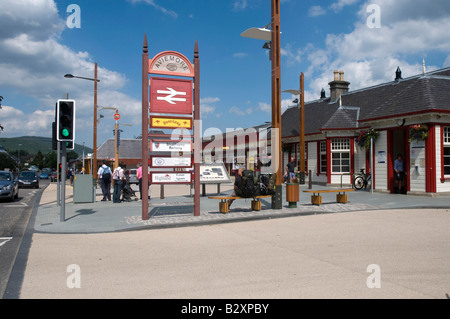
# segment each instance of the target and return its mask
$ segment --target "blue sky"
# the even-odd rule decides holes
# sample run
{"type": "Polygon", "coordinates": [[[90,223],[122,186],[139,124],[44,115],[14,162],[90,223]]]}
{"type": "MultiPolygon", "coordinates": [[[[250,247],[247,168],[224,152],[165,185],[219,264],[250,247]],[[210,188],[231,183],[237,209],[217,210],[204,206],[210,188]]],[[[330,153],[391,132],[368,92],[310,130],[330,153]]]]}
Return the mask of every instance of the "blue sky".
{"type": "MultiPolygon", "coordinates": [[[[0,0],[0,95],[4,97],[0,114],[0,124],[5,127],[0,137],[10,137],[27,135],[50,136],[55,102],[67,92],[78,103],[76,143],[92,146],[93,98],[93,82],[62,78],[67,73],[93,78],[93,64],[97,61],[99,68],[98,105],[117,107],[122,115],[121,123],[131,123],[132,127],[123,127],[122,138],[133,138],[141,133],[141,60],[143,37],[147,33],[150,57],[164,50],[178,51],[192,60],[195,40],[199,43],[201,63],[201,101],[203,128],[216,127],[224,131],[228,128],[246,127],[270,121],[271,68],[267,50],[262,49],[263,41],[239,37],[240,33],[251,27],[262,27],[270,22],[270,0],[120,0],[0,0]],[[81,10],[81,28],[68,28],[66,21],[69,15],[66,8],[71,4],[78,4],[81,10]]],[[[446,0],[281,0],[282,58],[282,90],[298,89],[300,72],[305,72],[305,101],[317,99],[323,86],[329,96],[328,82],[332,81],[334,69],[343,70],[352,90],[393,80],[396,67],[400,66],[404,77],[420,74],[424,57],[428,71],[450,66],[450,43],[447,32],[450,28],[450,1],[446,0]],[[370,4],[376,4],[380,10],[380,28],[368,28],[367,21],[371,13],[366,11],[370,4]]],[[[111,111],[101,111],[105,118],[101,119],[98,128],[98,144],[111,137],[114,124],[111,111]]],[[[283,93],[282,109],[287,108],[295,97],[283,93]]]]}

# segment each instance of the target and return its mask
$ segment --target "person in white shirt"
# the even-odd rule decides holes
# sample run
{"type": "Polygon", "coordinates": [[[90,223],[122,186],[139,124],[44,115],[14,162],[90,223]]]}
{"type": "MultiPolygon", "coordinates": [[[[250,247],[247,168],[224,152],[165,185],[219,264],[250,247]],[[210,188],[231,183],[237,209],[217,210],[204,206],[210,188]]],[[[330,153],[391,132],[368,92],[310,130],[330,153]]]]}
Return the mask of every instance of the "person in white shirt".
{"type": "Polygon", "coordinates": [[[110,168],[105,164],[101,161],[101,166],[99,169],[97,174],[100,184],[102,191],[103,197],[102,201],[107,201],[105,200],[111,201],[111,195],[110,191],[111,183],[111,177],[112,173],[110,168]]]}
{"type": "Polygon", "coordinates": [[[124,165],[123,162],[120,162],[118,167],[114,170],[113,176],[114,184],[113,199],[113,203],[120,203],[121,201],[120,197],[123,184],[124,176],[124,171],[122,167],[124,165]]]}

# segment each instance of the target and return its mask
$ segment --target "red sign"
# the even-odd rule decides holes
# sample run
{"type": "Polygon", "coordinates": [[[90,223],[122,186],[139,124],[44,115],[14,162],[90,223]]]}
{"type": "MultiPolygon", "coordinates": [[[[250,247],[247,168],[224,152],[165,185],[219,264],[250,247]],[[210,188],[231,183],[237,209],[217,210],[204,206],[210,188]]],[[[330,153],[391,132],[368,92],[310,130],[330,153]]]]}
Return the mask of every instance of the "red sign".
{"type": "Polygon", "coordinates": [[[121,114],[115,113],[113,117],[115,120],[120,120],[120,115],[121,114]]]}
{"type": "Polygon", "coordinates": [[[158,78],[152,77],[150,80],[150,113],[182,114],[187,114],[191,115],[193,111],[192,108],[193,105],[192,100],[193,85],[191,80],[174,79],[164,78],[158,78]]]}

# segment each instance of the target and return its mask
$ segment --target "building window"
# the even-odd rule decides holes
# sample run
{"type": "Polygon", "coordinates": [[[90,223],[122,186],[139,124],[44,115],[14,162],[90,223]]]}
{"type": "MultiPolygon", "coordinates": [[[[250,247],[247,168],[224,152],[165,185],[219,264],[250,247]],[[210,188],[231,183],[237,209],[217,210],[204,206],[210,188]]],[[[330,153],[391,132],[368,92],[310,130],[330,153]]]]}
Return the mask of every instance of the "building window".
{"type": "Polygon", "coordinates": [[[326,173],[327,171],[327,152],[326,141],[322,141],[324,142],[320,142],[320,152],[319,156],[320,160],[320,172],[322,173],[326,173]]]}
{"type": "Polygon", "coordinates": [[[444,175],[448,177],[450,177],[450,127],[445,127],[443,133],[443,161],[444,175]]]}
{"type": "Polygon", "coordinates": [[[331,144],[332,160],[332,173],[350,173],[350,139],[333,139],[331,144]]]}

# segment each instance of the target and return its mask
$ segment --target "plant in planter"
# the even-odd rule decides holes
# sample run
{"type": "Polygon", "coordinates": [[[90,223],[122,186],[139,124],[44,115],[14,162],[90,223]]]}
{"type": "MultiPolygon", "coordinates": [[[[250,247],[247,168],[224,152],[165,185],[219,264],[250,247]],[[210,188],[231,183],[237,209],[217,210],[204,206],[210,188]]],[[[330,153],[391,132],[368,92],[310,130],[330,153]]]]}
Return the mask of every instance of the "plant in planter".
{"type": "Polygon", "coordinates": [[[357,144],[359,145],[361,149],[369,150],[370,148],[370,142],[372,138],[374,142],[375,142],[379,135],[379,132],[372,128],[373,129],[363,131],[362,130],[356,140],[357,144]]]}
{"type": "Polygon", "coordinates": [[[411,142],[414,141],[425,141],[428,137],[428,125],[418,124],[409,127],[409,138],[411,142]]]}

